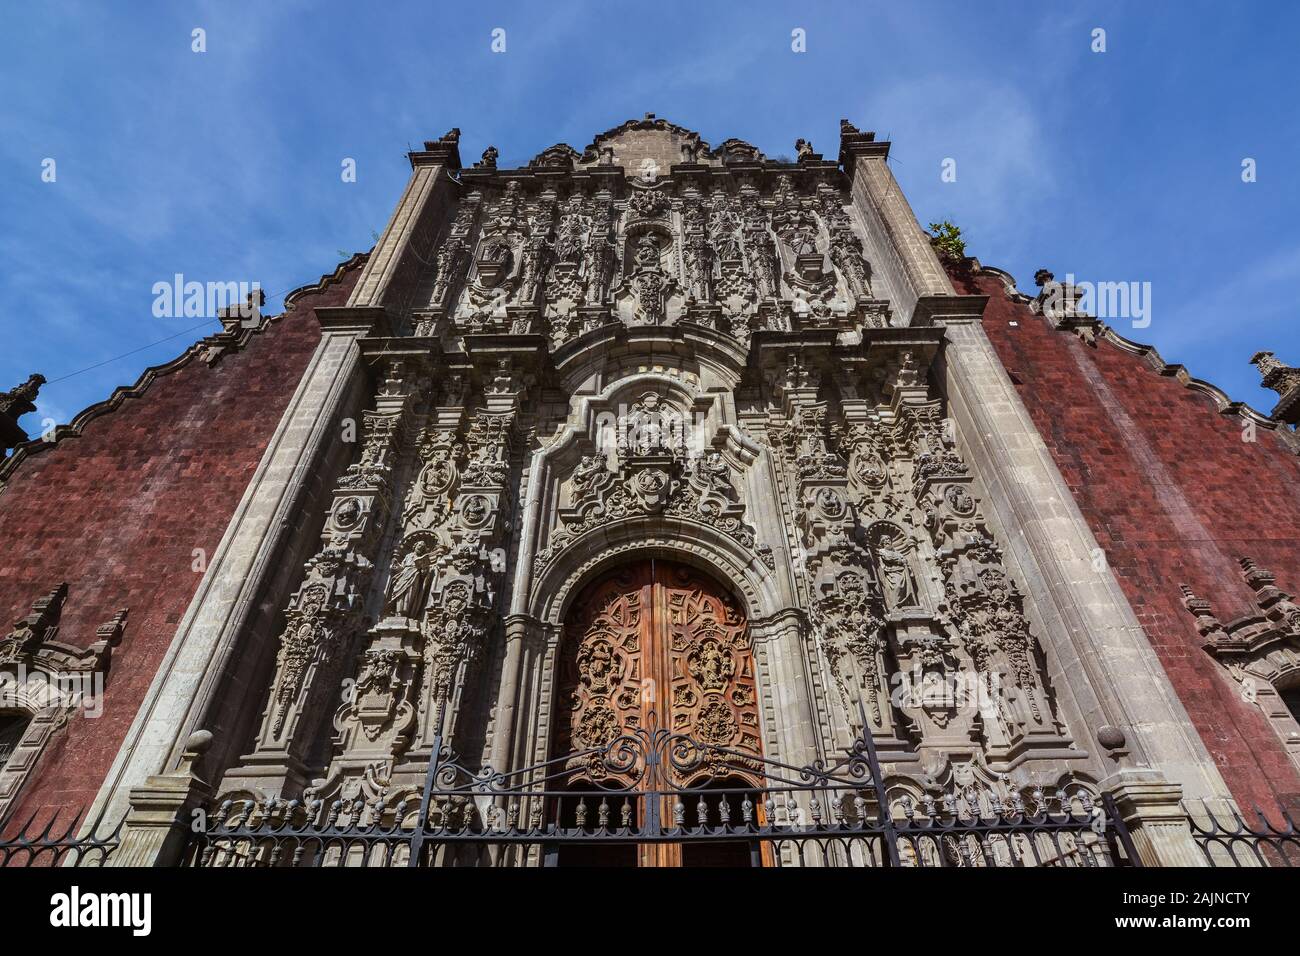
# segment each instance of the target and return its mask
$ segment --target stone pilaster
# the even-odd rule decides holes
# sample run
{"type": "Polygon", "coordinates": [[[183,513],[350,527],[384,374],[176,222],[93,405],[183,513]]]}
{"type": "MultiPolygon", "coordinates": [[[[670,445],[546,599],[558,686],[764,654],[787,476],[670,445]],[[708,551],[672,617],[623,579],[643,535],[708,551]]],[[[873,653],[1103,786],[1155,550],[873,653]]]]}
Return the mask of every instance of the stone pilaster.
{"type": "Polygon", "coordinates": [[[1095,754],[1105,752],[1094,736],[1103,725],[1123,728],[1137,765],[1162,772],[1194,798],[1228,799],[1227,788],[1188,716],[1043,441],[979,324],[969,321],[948,324],[949,347],[945,350],[949,409],[967,446],[964,456],[975,465],[987,491],[991,522],[1000,529],[1016,529],[1013,534],[1000,534],[1037,611],[1055,685],[1074,697],[1095,754]]]}
{"type": "Polygon", "coordinates": [[[864,227],[868,245],[866,254],[876,272],[885,277],[892,306],[900,318],[899,324],[906,324],[920,297],[953,294],[953,290],[937,257],[887,163],[890,143],[874,141],[874,134],[860,132],[847,123],[842,123],[840,159],[852,181],[853,207],[864,227]]]}
{"type": "MultiPolygon", "coordinates": [[[[319,310],[323,336],[203,577],[89,813],[90,820],[103,811],[106,823],[121,818],[127,808],[129,791],[176,762],[187,736],[213,718],[208,715],[229,703],[221,699],[222,677],[242,649],[274,648],[269,634],[248,633],[272,580],[286,573],[282,563],[312,481],[335,447],[339,420],[359,400],[360,364],[356,340],[377,328],[385,333],[391,286],[428,257],[443,196],[451,187],[444,170],[460,165],[451,134],[412,155],[413,174],[395,214],[369,259],[346,308],[319,310]]],[[[237,757],[235,734],[224,734],[218,744],[237,757]]]]}
{"type": "Polygon", "coordinates": [[[212,795],[205,778],[197,772],[196,765],[212,743],[212,735],[206,731],[198,731],[187,740],[178,766],[170,773],[149,776],[142,786],[132,788],[129,797],[130,805],[119,846],[107,859],[105,865],[116,867],[157,866],[174,866],[181,863],[196,815],[212,795]]]}
{"type": "Polygon", "coordinates": [[[1112,795],[1119,813],[1130,834],[1142,866],[1206,867],[1208,862],[1193,838],[1186,813],[1182,804],[1182,787],[1170,782],[1157,772],[1147,771],[1121,770],[1100,783],[1100,789],[1112,795]]]}

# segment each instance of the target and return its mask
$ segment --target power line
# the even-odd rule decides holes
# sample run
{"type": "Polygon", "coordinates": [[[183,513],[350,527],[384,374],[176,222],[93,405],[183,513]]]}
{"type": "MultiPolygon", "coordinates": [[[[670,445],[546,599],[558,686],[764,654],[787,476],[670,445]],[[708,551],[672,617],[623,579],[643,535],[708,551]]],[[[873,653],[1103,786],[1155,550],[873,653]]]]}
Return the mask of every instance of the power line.
{"type": "MultiPolygon", "coordinates": [[[[205,320],[196,325],[129,351],[56,378],[46,381],[49,386],[103,366],[107,365],[197,330],[212,323],[220,321],[216,316],[205,320]]],[[[269,300],[285,294],[293,289],[287,289],[280,293],[266,294],[269,300]]]]}
{"type": "Polygon", "coordinates": [[[211,318],[188,329],[183,330],[172,335],[86,367],[48,381],[47,384],[52,385],[88,371],[110,364],[124,358],[166,342],[218,321],[216,318],[211,318]]]}

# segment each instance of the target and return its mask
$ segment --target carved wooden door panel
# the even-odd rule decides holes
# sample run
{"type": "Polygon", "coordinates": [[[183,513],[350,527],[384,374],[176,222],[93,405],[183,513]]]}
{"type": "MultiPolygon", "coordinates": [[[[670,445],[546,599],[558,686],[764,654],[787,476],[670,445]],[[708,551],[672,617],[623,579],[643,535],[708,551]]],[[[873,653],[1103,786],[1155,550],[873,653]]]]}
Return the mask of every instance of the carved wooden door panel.
{"type": "MultiPolygon", "coordinates": [[[[730,752],[713,754],[681,773],[664,768],[671,786],[761,785],[760,744],[755,676],[747,622],[731,596],[713,580],[685,566],[659,560],[625,566],[594,583],[579,597],[568,619],[561,659],[554,756],[605,746],[621,735],[658,726],[730,752]]],[[[641,787],[634,773],[620,780],[596,755],[569,760],[570,784],[576,788],[619,783],[641,787]]],[[[638,861],[643,865],[676,865],[682,861],[681,847],[672,845],[642,846],[638,861]]],[[[665,798],[661,818],[672,821],[672,800],[665,798]]]]}
{"type": "MultiPolygon", "coordinates": [[[[643,725],[641,698],[653,693],[653,674],[648,672],[643,652],[650,639],[653,593],[649,563],[626,566],[597,582],[580,597],[566,627],[566,640],[562,653],[556,735],[553,752],[558,755],[606,746],[621,734],[643,725]]],[[[586,774],[574,763],[573,768],[579,777],[604,776],[594,764],[586,774]]]]}
{"type": "MultiPolygon", "coordinates": [[[[698,741],[757,756],[761,754],[754,669],[746,620],[730,597],[707,578],[684,566],[658,564],[656,585],[663,602],[662,612],[656,607],[656,623],[662,630],[661,646],[666,655],[671,722],[666,721],[673,731],[686,734],[698,741]]],[[[700,776],[718,776],[722,769],[716,763],[703,766],[680,784],[694,785],[700,776]]],[[[760,770],[757,765],[738,758],[726,761],[732,769],[760,770]]]]}

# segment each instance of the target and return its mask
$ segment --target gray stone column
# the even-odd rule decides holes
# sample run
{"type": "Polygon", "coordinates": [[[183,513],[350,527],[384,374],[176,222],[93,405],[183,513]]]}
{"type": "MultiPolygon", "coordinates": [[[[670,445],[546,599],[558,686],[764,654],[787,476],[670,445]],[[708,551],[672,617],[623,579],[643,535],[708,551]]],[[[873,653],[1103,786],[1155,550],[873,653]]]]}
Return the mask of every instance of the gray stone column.
{"type": "MultiPolygon", "coordinates": [[[[92,820],[103,808],[107,824],[125,815],[131,790],[176,766],[186,737],[207,723],[222,702],[224,674],[235,653],[275,654],[266,635],[248,635],[249,623],[259,611],[264,589],[278,572],[287,543],[301,522],[300,505],[305,490],[337,441],[338,418],[348,409],[362,375],[356,339],[375,330],[385,332],[393,277],[410,275],[426,259],[450,187],[443,170],[460,166],[455,139],[449,136],[411,155],[413,173],[404,194],[345,307],[318,310],[323,336],[203,577],[87,817],[92,820]]],[[[287,593],[271,597],[275,607],[282,606],[287,593]]],[[[207,727],[219,735],[225,727],[207,727]]]]}
{"type": "Polygon", "coordinates": [[[805,625],[803,614],[791,608],[765,619],[751,624],[757,661],[762,670],[759,683],[761,698],[765,704],[763,717],[771,721],[770,737],[775,738],[777,752],[767,756],[800,767],[821,757],[815,696],[809,671],[810,663],[803,634],[805,625]]]}

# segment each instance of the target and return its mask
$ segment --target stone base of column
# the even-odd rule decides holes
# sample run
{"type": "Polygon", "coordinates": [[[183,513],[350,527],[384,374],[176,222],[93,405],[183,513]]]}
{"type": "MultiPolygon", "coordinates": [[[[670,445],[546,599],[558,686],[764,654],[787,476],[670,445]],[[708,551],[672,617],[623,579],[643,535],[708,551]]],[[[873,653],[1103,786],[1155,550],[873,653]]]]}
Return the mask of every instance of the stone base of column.
{"type": "Polygon", "coordinates": [[[175,866],[180,864],[189,840],[195,810],[200,808],[212,797],[209,785],[195,774],[194,765],[211,744],[213,736],[207,731],[197,731],[187,741],[181,758],[174,773],[149,776],[144,785],[130,790],[129,805],[120,846],[108,857],[105,866],[175,866]]]}
{"type": "Polygon", "coordinates": [[[1183,806],[1181,785],[1168,781],[1159,771],[1144,769],[1121,769],[1099,783],[1100,789],[1112,796],[1122,821],[1127,826],[1141,866],[1154,867],[1180,866],[1189,867],[1205,867],[1210,864],[1193,838],[1186,811],[1183,806]]]}

